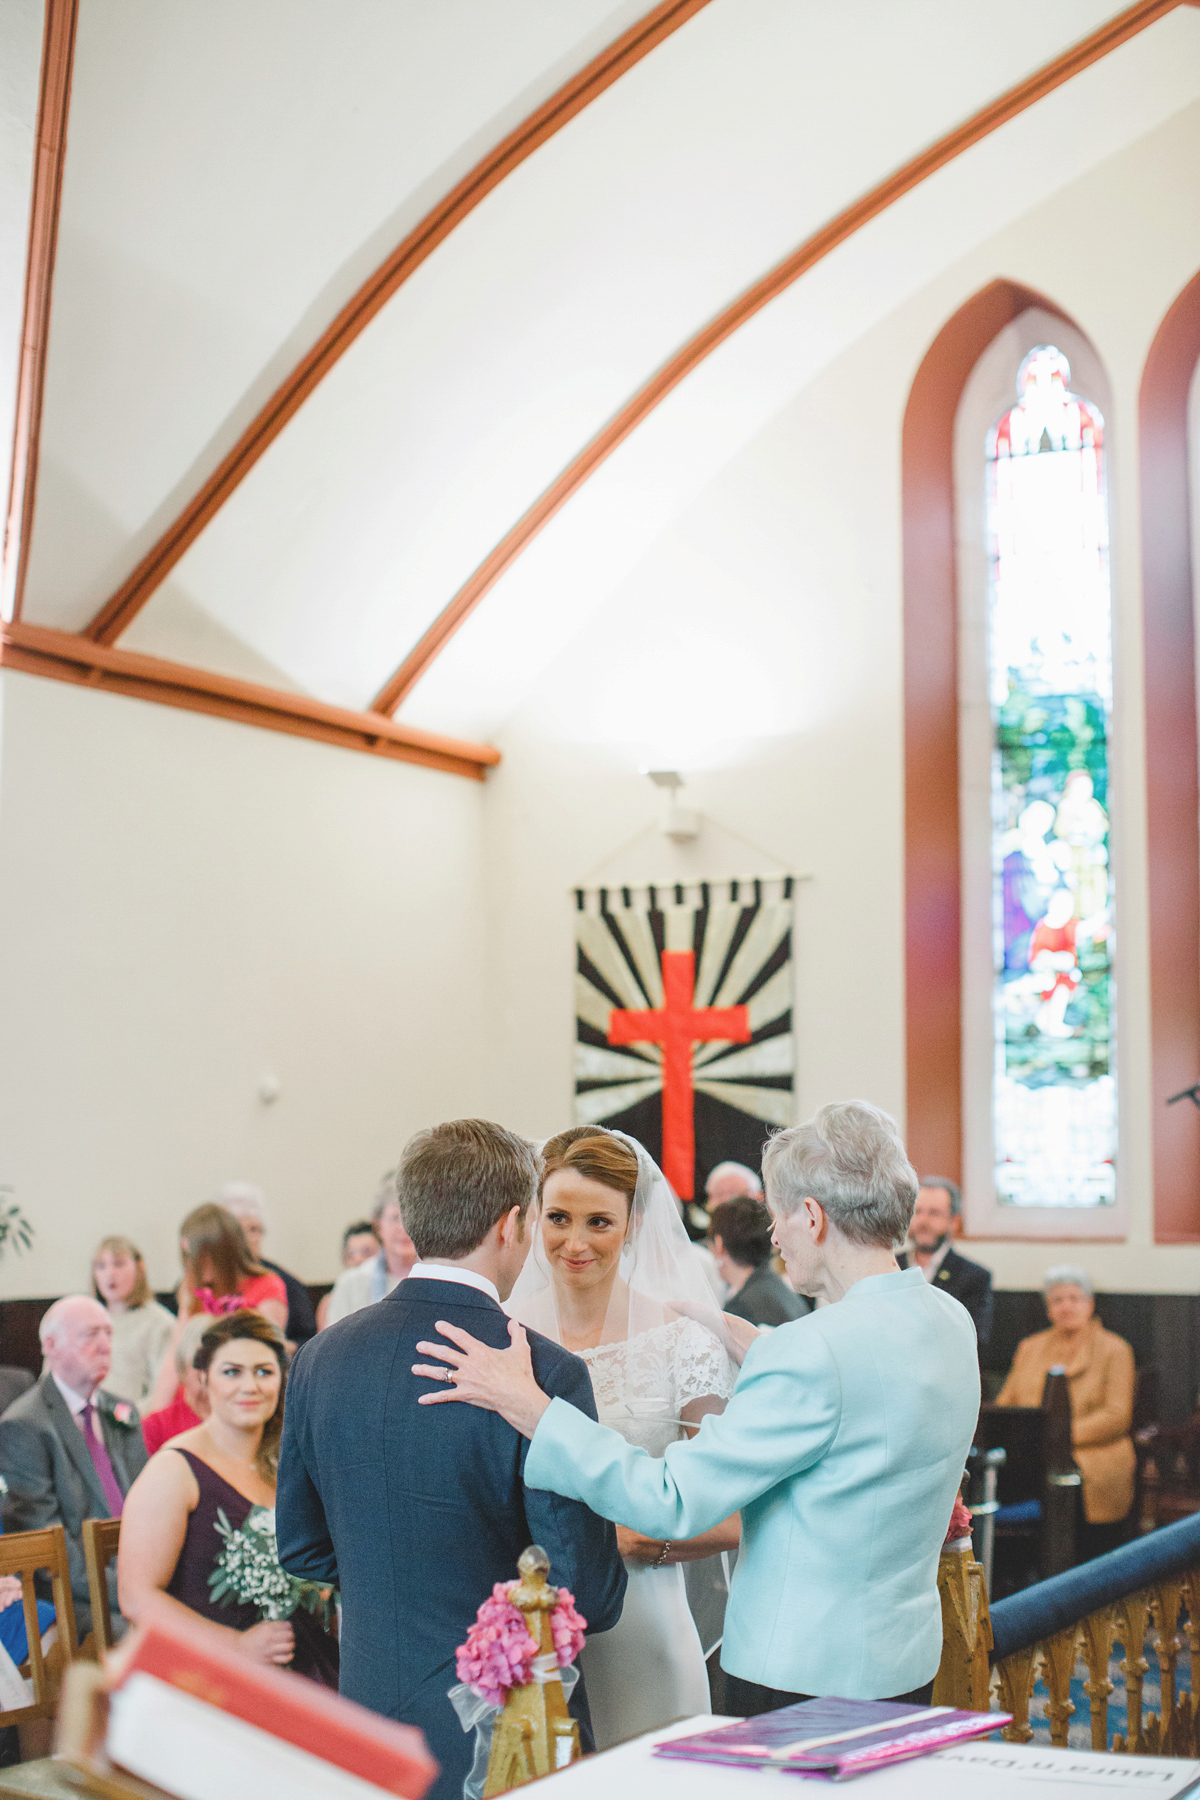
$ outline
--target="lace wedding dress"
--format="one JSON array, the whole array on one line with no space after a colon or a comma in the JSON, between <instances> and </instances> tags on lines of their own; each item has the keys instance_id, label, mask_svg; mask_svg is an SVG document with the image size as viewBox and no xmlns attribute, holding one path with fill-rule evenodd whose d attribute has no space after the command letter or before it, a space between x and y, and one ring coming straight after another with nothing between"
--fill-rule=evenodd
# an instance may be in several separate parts
<instances>
[{"instance_id":1,"label":"lace wedding dress","mask_svg":"<svg viewBox=\"0 0 1200 1800\"><path fill-rule=\"evenodd\" d=\"M597 1746L602 1749L680 1718L710 1711L710 1697L703 1647L689 1603L684 1565L653 1568L627 1562L628 1585L620 1622L611 1630L588 1639L581 1658ZM600 1422L620 1432L628 1442L657 1457L686 1433L679 1421L684 1405L709 1396L725 1402L733 1392L736 1371L713 1333L690 1319L676 1318L626 1339L580 1352L590 1371ZM720 1580L720 1557L689 1566L707 1572L707 1581Z\"/></svg>"}]
</instances>

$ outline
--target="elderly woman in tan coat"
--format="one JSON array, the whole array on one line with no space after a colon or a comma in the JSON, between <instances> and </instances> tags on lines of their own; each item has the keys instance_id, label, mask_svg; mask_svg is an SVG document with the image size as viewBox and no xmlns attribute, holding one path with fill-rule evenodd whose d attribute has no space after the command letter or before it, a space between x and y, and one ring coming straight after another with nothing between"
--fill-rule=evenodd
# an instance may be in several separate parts
<instances>
[{"instance_id":1,"label":"elderly woman in tan coat","mask_svg":"<svg viewBox=\"0 0 1200 1800\"><path fill-rule=\"evenodd\" d=\"M996 1404L1039 1407L1047 1373L1056 1366L1066 1369L1071 1403L1073 1450L1083 1478L1084 1538L1081 1548L1084 1558L1102 1553L1124 1540L1124 1523L1133 1502L1135 1457L1131 1434L1135 1377L1133 1352L1127 1341L1104 1329L1095 1315L1092 1281L1080 1267L1062 1266L1048 1270L1043 1285L1050 1328L1021 1341Z\"/></svg>"}]
</instances>

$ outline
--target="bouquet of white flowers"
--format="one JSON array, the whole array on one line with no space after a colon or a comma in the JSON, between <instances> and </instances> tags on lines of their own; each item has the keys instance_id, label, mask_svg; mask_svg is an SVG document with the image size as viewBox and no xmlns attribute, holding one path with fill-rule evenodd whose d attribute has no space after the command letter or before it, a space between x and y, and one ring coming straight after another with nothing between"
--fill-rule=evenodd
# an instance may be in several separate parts
<instances>
[{"instance_id":1,"label":"bouquet of white flowers","mask_svg":"<svg viewBox=\"0 0 1200 1800\"><path fill-rule=\"evenodd\" d=\"M214 1602L255 1605L265 1620L284 1621L302 1608L319 1617L323 1626L329 1627L337 1600L334 1589L294 1577L284 1570L278 1558L274 1510L255 1505L241 1526L234 1530L223 1510L218 1511L216 1529L224 1545L208 1581Z\"/></svg>"}]
</instances>

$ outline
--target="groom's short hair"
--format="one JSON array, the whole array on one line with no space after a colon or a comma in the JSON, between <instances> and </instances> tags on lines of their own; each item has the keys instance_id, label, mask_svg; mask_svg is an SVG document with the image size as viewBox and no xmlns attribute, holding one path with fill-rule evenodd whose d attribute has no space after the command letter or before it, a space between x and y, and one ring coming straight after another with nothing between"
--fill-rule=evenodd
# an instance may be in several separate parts
<instances>
[{"instance_id":1,"label":"groom's short hair","mask_svg":"<svg viewBox=\"0 0 1200 1800\"><path fill-rule=\"evenodd\" d=\"M485 1120L465 1119L447 1122L417 1133L406 1146L395 1175L402 1221L420 1257L458 1259L469 1255L513 1206L520 1208L522 1220L537 1191L542 1161L532 1144L502 1126Z\"/></svg>"},{"instance_id":2,"label":"groom's short hair","mask_svg":"<svg viewBox=\"0 0 1200 1800\"><path fill-rule=\"evenodd\" d=\"M905 1239L918 1191L918 1179L906 1153L895 1119L864 1100L825 1105L809 1122L777 1132L768 1140L762 1160L768 1200L777 1211L790 1214L809 1196L820 1203L832 1224L847 1238L859 1244L891 1247Z\"/></svg>"}]
</instances>

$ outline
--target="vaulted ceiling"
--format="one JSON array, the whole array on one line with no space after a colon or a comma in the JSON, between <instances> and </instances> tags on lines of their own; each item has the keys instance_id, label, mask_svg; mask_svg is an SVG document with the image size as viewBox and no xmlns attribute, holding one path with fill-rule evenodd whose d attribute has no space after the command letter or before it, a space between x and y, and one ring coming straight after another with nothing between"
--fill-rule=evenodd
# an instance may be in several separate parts
<instances>
[{"instance_id":1,"label":"vaulted ceiling","mask_svg":"<svg viewBox=\"0 0 1200 1800\"><path fill-rule=\"evenodd\" d=\"M75 27L52 283L32 425L25 520L10 536L9 574L22 622L309 697L329 709L398 708L401 725L460 735L494 733L542 668L703 485L822 367L910 294L1042 199L1200 97L1200 10L1168 2L1121 9L1097 0L904 0L697 0L654 7L588 0L176 0L50 0ZM26 0L9 0L4 24L13 72L1 98L7 218L35 188L21 125L36 96L41 21ZM7 261L0 290L0 355L17 357L20 287ZM943 138L940 154L888 181Z\"/></svg>"}]
</instances>

